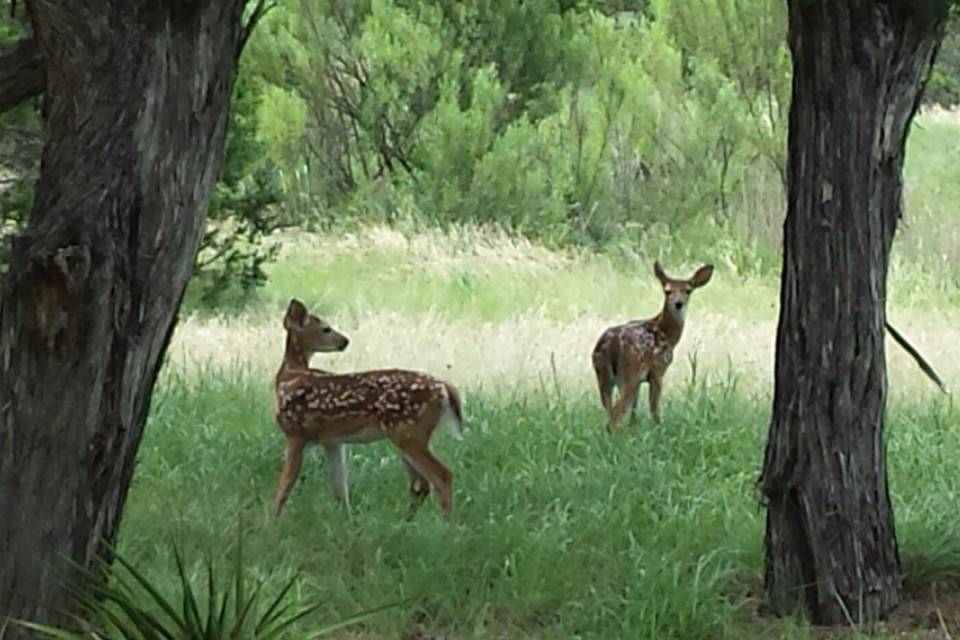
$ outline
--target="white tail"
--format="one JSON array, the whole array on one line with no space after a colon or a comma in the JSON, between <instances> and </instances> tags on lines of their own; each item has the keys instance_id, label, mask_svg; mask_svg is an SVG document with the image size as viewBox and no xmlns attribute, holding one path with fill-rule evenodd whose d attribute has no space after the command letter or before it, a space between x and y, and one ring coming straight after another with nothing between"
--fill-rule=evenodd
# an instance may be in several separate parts
<instances>
[{"instance_id":1,"label":"white tail","mask_svg":"<svg viewBox=\"0 0 960 640\"><path fill-rule=\"evenodd\" d=\"M330 470L333 494L349 512L349 497L345 445L349 443L365 443L387 438L400 450L409 478L410 504L406 517L411 519L433 486L443 511L449 516L453 509L452 471L432 453L429 447L430 438L441 421L447 421L457 437L462 433L462 414L458 392L453 385L423 373L396 369L368 371L348 374L335 374L308 367L311 355L318 352L342 351L350 343L346 337L332 329L329 324L312 314L298 300L291 300L284 321L287 337L285 355L276 379L276 419L287 440L283 469L279 479L274 513L279 515L299 474L306 445L318 442L324 446Z\"/></svg>"},{"instance_id":2,"label":"white tail","mask_svg":"<svg viewBox=\"0 0 960 640\"><path fill-rule=\"evenodd\" d=\"M440 422L446 425L455 439L460 440L463 438L463 422L461 404L459 394L456 389L449 385L447 385L446 393L447 395L443 410L441 414Z\"/></svg>"},{"instance_id":3,"label":"white tail","mask_svg":"<svg viewBox=\"0 0 960 640\"><path fill-rule=\"evenodd\" d=\"M663 287L664 295L663 307L658 315L650 319L634 321L606 329L597 342L592 354L592 360L597 379L601 401L608 414L610 429L620 422L627 408L631 407L631 420L635 418L639 385L645 381L649 383L649 402L652 419L658 423L660 419L659 405L664 376L673 359L673 352L682 335L687 305L692 291L709 283L714 268L708 264L702 267L688 280L669 278L657 261L653 271ZM613 388L618 387L620 393L618 401L614 403L612 397Z\"/></svg>"}]
</instances>

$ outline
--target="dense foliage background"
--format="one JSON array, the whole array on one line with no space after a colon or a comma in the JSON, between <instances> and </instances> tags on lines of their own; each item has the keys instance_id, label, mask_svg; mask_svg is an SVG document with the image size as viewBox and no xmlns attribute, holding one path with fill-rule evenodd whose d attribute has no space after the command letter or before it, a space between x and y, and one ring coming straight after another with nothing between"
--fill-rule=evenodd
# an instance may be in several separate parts
<instances>
[{"instance_id":1,"label":"dense foliage background","mask_svg":"<svg viewBox=\"0 0 960 640\"><path fill-rule=\"evenodd\" d=\"M641 4L579 0L480 0L468 3L445 0L280 0L262 23L245 52L237 84L225 166L211 206L209 230L198 263L198 288L209 304L263 283L263 265L276 254L275 230L288 225L317 230L362 223L405 225L495 224L549 246L578 245L604 250L673 253L679 260L707 245L723 248L724 259L743 272L777 268L785 170L785 131L790 89L790 62L785 43L785 4L780 0L652 0ZM0 116L0 206L5 234L15 230L27 215L41 147L40 99ZM960 98L960 28L953 22L926 95L931 102L951 106ZM0 24L0 45L12 43L27 30L23 7L6 4ZM929 245L915 252L929 258Z\"/></svg>"}]
</instances>

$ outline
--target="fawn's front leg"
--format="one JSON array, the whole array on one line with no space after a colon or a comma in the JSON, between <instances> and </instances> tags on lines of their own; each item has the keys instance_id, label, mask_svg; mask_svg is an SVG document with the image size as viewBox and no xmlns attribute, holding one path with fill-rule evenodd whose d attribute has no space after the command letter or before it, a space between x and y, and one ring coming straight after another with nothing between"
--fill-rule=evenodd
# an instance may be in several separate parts
<instances>
[{"instance_id":1,"label":"fawn's front leg","mask_svg":"<svg viewBox=\"0 0 960 640\"><path fill-rule=\"evenodd\" d=\"M660 424L660 402L662 387L663 373L651 372L648 378L649 382L649 401L651 416L654 423Z\"/></svg>"},{"instance_id":2,"label":"fawn's front leg","mask_svg":"<svg viewBox=\"0 0 960 640\"><path fill-rule=\"evenodd\" d=\"M328 464L333 495L349 517L350 514L348 476L348 472L346 460L346 446L342 444L335 444L331 445L324 445L326 459Z\"/></svg>"},{"instance_id":3,"label":"fawn's front leg","mask_svg":"<svg viewBox=\"0 0 960 640\"><path fill-rule=\"evenodd\" d=\"M278 482L278 489L275 504L275 516L279 516L284 505L300 472L306 442L298 438L288 438L282 470Z\"/></svg>"}]
</instances>

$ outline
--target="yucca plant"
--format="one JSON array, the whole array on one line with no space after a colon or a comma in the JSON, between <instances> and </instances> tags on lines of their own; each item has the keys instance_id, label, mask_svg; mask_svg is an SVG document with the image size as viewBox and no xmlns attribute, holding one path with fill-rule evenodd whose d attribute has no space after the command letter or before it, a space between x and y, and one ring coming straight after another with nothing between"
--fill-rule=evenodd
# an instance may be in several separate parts
<instances>
[{"instance_id":1,"label":"yucca plant","mask_svg":"<svg viewBox=\"0 0 960 640\"><path fill-rule=\"evenodd\" d=\"M250 585L243 567L242 540L238 544L231 576L218 576L211 555L207 554L205 562L206 597L202 597L188 573L182 552L176 544L172 545L172 553L179 577L179 598L169 598L129 561L117 554L113 566L102 560L92 569L77 566L80 577L77 583L67 586L77 605L76 612L69 615L77 622L72 630L26 621L17 621L20 625L48 638L63 640L269 640L291 636L298 624L323 603L300 604L291 596L298 576L291 577L275 594L269 594L263 589L265 582L262 578ZM393 603L297 634L297 638L316 638L361 621L399 603Z\"/></svg>"}]
</instances>

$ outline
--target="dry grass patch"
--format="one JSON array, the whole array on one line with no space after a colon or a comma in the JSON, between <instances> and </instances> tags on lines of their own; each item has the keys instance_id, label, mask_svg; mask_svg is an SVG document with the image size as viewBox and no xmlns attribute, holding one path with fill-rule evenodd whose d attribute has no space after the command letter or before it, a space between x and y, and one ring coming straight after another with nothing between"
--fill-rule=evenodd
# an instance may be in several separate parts
<instances>
[{"instance_id":1,"label":"dry grass patch","mask_svg":"<svg viewBox=\"0 0 960 640\"><path fill-rule=\"evenodd\" d=\"M394 313L371 313L359 316L335 316L328 318L335 327L351 337L351 345L345 353L316 355L313 366L340 372L391 367L419 369L440 375L465 388L498 392L519 388L535 390L560 386L564 393L593 394L595 390L590 355L597 336L606 327L625 319L586 315L574 322L563 322L541 315L514 316L498 323L446 319L430 314L411 316ZM736 376L743 389L767 394L772 389L776 324L771 321L751 322L698 309L689 322L677 352L676 361L668 373L667 394L677 393L680 383L689 379L695 365L698 376ZM282 357L284 334L279 316L276 320L208 319L189 318L178 327L170 351L171 364L187 373L201 370L201 365L250 367L268 385ZM897 313L896 326L923 353L949 386L955 386L960 374L960 360L951 355L960 340L960 314L946 315ZM888 367L893 398L938 393L905 352L888 339Z\"/></svg>"}]
</instances>

